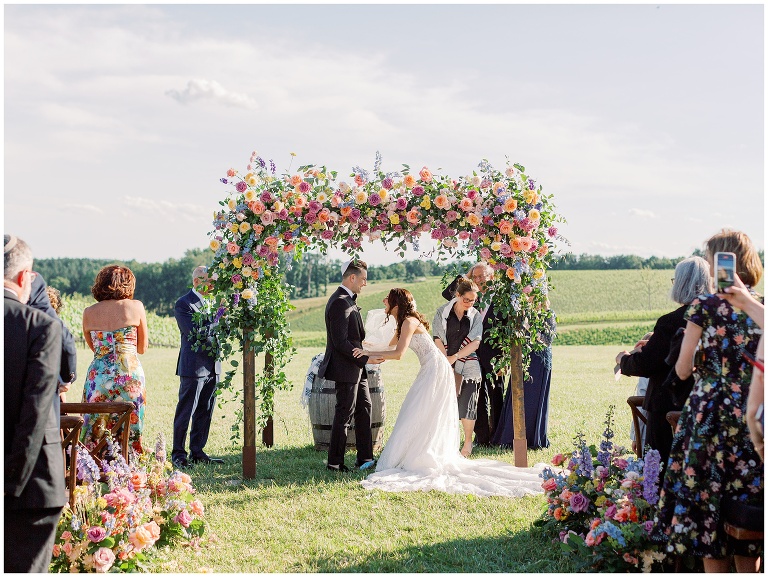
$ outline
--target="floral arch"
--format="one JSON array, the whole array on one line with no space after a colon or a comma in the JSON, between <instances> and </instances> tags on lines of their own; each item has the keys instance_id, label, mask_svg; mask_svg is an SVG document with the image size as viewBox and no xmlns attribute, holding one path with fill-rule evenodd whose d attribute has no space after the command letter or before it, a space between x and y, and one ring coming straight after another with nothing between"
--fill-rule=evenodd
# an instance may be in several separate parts
<instances>
[{"instance_id":1,"label":"floral arch","mask_svg":"<svg viewBox=\"0 0 768 577\"><path fill-rule=\"evenodd\" d=\"M255 431L257 426L271 428L275 390L290 387L283 370L294 353L286 313L291 309L281 272L292 257L298 259L305 250L318 249L324 254L330 246L344 249L354 259L360 252L364 241L379 239L387 246L395 244L401 257L410 243L417 251L421 234L429 234L438 244L431 258L469 258L486 261L497 271L491 289L495 312L502 321L490 335L504 352L502 365L511 366L516 450L519 428L522 432L522 451L515 451L517 464L527 465L522 394L523 361L531 350L544 348L554 334L555 318L547 303L550 281L547 274L559 237L555 224L565 220L557 214L551 198L520 164L507 164L499 171L484 159L473 173L455 178L423 168L416 173L405 163L400 171L383 173L378 151L372 172L354 166L349 182L337 180L338 173L324 166L305 165L278 175L276 165L253 152L245 173L230 168L221 182L230 189L214 217L210 246L214 254L211 270L215 295L219 357L224 361L242 350L244 357L244 476L255 477ZM264 372L256 376L254 357L263 352L267 358ZM231 387L234 369L223 378L221 388ZM255 397L260 403L259 417L255 417Z\"/></svg>"}]
</instances>

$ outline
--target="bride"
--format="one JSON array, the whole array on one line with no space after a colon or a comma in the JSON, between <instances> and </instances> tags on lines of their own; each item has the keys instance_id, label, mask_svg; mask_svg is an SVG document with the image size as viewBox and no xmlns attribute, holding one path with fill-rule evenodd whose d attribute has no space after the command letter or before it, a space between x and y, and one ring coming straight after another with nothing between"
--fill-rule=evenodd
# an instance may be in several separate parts
<instances>
[{"instance_id":1,"label":"bride","mask_svg":"<svg viewBox=\"0 0 768 577\"><path fill-rule=\"evenodd\" d=\"M458 408L453 370L445 356L438 349L429 333L429 322L418 312L411 293L407 289L394 288L383 301L387 315L396 318L396 332L389 345L395 345L394 350L370 351L357 348L354 352L355 356L399 360L407 348L411 348L419 358L420 369L404 401L392 432L379 458L375 472L362 482L363 487L393 492L438 490L450 493L473 494L480 496L498 495L515 497L542 492L538 469L517 468L506 463L485 459L468 460L459 453Z\"/></svg>"}]
</instances>

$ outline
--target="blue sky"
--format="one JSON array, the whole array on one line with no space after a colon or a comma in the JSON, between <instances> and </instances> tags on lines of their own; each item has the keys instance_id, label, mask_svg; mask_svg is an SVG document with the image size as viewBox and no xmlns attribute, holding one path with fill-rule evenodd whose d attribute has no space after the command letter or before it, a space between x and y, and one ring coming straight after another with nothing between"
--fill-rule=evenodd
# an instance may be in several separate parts
<instances>
[{"instance_id":1,"label":"blue sky","mask_svg":"<svg viewBox=\"0 0 768 577\"><path fill-rule=\"evenodd\" d=\"M575 252L677 256L688 254L723 225L745 230L761 248L764 244L764 10L762 5L660 5L455 5L5 6L5 170L4 227L29 241L37 257L89 257L161 261L206 244L211 217L227 190L218 181L230 167L245 169L252 149L286 169L292 151L300 163L323 163L345 175L354 164L371 169L377 149L382 152L385 170L396 170L403 163L457 175L470 173L483 157L500 166L506 155L523 165L554 199L569 223L561 228ZM364 256L372 263L392 262L392 256L373 246Z\"/></svg>"}]
</instances>

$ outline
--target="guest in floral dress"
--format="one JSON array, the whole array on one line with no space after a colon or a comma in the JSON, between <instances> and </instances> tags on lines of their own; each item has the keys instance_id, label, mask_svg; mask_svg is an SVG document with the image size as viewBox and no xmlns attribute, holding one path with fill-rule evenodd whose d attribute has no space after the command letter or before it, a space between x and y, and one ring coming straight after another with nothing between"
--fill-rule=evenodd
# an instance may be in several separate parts
<instances>
[{"instance_id":1,"label":"guest in floral dress","mask_svg":"<svg viewBox=\"0 0 768 577\"><path fill-rule=\"evenodd\" d=\"M135 277L128 267L110 265L100 270L91 291L97 303L85 309L83 316L83 332L87 343L94 353L94 358L88 370L83 392L83 402L131 402L135 406L130 418L130 445L136 452L142 452L142 435L146 397L144 373L138 355L146 351L148 344L148 335L145 309L141 302L133 299L135 287ZM85 414L81 440L89 447L96 445L107 430L112 429L117 419L117 415L97 414Z\"/></svg>"},{"instance_id":2,"label":"guest in floral dress","mask_svg":"<svg viewBox=\"0 0 768 577\"><path fill-rule=\"evenodd\" d=\"M754 355L762 330L744 313L716 295L708 294L693 300L686 314L687 325L681 351L675 369L681 379L688 378L694 367L694 354L700 339L702 346L701 354L696 355L695 370L699 377L683 409L673 441L660 499L653 539L666 544L667 554L703 557L705 572L729 572L732 555L738 571L756 571L759 567L759 557L762 553L762 541L735 541L724 532L722 512L730 500L763 505L763 468L749 435L745 418L752 368L743 357L743 350ZM763 268L756 250L748 237L740 232L724 230L707 241L706 249L711 271L715 252L735 252L739 276L749 288L759 282Z\"/></svg>"}]
</instances>

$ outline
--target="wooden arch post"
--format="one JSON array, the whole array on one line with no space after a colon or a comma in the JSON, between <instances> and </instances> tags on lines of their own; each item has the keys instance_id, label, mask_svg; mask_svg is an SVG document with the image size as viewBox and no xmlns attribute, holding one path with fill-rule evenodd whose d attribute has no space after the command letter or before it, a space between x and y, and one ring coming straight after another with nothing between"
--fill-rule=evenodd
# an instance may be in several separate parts
<instances>
[{"instance_id":1,"label":"wooden arch post","mask_svg":"<svg viewBox=\"0 0 768 577\"><path fill-rule=\"evenodd\" d=\"M512 398L512 409L514 424L514 438L513 442L514 460L515 466L520 467L528 467L527 450L526 427L525 421L523 376L522 355L522 347L518 344L513 344L511 348L511 354L510 365L511 369L510 386Z\"/></svg>"},{"instance_id":2,"label":"wooden arch post","mask_svg":"<svg viewBox=\"0 0 768 577\"><path fill-rule=\"evenodd\" d=\"M251 334L253 329L249 327L245 331L243 354L243 374L244 384L243 391L244 429L244 441L242 463L243 475L244 479L254 479L256 475L256 418L255 395L255 353Z\"/></svg>"}]
</instances>

